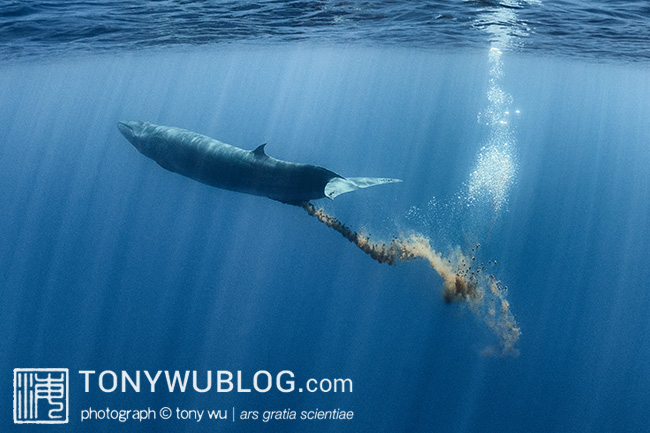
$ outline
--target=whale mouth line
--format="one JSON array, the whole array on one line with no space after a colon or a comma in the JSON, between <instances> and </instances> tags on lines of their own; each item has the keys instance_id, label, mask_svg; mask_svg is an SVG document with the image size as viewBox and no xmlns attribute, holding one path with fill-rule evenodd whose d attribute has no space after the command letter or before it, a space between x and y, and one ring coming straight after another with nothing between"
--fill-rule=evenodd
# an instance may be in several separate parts
<instances>
[{"instance_id":1,"label":"whale mouth line","mask_svg":"<svg viewBox=\"0 0 650 433\"><path fill-rule=\"evenodd\" d=\"M118 129L120 129L123 133L126 129L126 131L133 132L133 130L132 126L131 126L125 122L119 121L118 124Z\"/></svg>"}]
</instances>

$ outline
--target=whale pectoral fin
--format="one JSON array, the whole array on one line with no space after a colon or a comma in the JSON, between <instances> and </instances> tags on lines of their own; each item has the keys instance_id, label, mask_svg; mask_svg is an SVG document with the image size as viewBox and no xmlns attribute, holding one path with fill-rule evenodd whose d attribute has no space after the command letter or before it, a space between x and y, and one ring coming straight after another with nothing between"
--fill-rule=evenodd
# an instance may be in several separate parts
<instances>
[{"instance_id":1,"label":"whale pectoral fin","mask_svg":"<svg viewBox=\"0 0 650 433\"><path fill-rule=\"evenodd\" d=\"M254 155L259 156L266 156L265 150L264 149L267 143L263 143L265 144L262 144L253 150L251 151Z\"/></svg>"},{"instance_id":2,"label":"whale pectoral fin","mask_svg":"<svg viewBox=\"0 0 650 433\"><path fill-rule=\"evenodd\" d=\"M345 178L337 177L330 180L326 185L324 190L326 197L333 199L341 194L363 188L390 183L403 182L399 179L364 177L355 177Z\"/></svg>"}]
</instances>

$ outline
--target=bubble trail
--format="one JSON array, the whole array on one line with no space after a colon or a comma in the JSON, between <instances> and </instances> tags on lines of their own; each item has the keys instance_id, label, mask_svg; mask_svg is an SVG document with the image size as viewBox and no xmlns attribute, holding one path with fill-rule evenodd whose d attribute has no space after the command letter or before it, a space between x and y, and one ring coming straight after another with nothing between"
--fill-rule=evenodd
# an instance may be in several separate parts
<instances>
[{"instance_id":1,"label":"bubble trail","mask_svg":"<svg viewBox=\"0 0 650 433\"><path fill-rule=\"evenodd\" d=\"M425 259L443 280L443 298L446 303L459 302L467 303L473 313L483 320L500 339L502 355L514 355L518 352L514 347L520 335L520 330L510 309L510 305L506 298L507 291L493 275L488 275L489 271L484 263L473 265L476 261L475 253L481 244L472 249L473 256L465 255L459 246L446 257L432 247L429 239L421 235L414 234L399 238L395 237L389 242L373 242L368 235L354 231L334 217L317 208L310 201L299 204L308 214L339 233L379 263L385 263L395 267L397 262L407 262L417 258ZM494 349L484 350L485 354L495 353Z\"/></svg>"}]
</instances>

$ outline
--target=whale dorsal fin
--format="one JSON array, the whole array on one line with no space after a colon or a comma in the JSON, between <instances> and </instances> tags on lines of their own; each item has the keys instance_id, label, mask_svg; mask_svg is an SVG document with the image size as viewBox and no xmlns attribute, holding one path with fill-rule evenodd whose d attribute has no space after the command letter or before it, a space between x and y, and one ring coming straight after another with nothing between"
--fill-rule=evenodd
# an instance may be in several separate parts
<instances>
[{"instance_id":1,"label":"whale dorsal fin","mask_svg":"<svg viewBox=\"0 0 650 433\"><path fill-rule=\"evenodd\" d=\"M263 143L265 144L262 144L253 150L252 153L257 156L266 156L264 149L267 143Z\"/></svg>"}]
</instances>

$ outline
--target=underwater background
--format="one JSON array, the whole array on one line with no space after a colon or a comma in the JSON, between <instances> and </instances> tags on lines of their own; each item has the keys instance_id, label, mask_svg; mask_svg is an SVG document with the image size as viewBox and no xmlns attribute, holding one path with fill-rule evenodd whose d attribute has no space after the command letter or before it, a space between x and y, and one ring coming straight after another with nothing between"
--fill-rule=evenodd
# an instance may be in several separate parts
<instances>
[{"instance_id":1,"label":"underwater background","mask_svg":"<svg viewBox=\"0 0 650 433\"><path fill-rule=\"evenodd\" d=\"M442 2L196 2L186 1L116 2L8 1L0 9L0 431L364 431L455 432L545 431L645 432L650 421L650 291L648 261L650 238L650 8L645 1L500 1ZM249 150L267 142L266 153L279 159L320 165L344 176L394 177L404 181L313 202L348 225L379 241L419 233L446 257L481 245L475 255L501 283L519 333L511 350L504 350L504 335L490 325L490 314L464 303L444 303L441 279L424 260L381 265L299 208L263 198L211 188L163 169L134 150L115 127L120 120L141 120L188 129ZM249 382L256 371L292 370L298 383L310 378L350 378L355 386L350 393L261 393L100 392L95 383L86 394L80 371L197 370L203 386L206 370L241 370ZM13 424L13 368L62 367L70 369L70 423L62 427ZM188 421L174 420L80 421L82 409L157 409L164 406L199 410L354 410L354 420Z\"/></svg>"}]
</instances>

